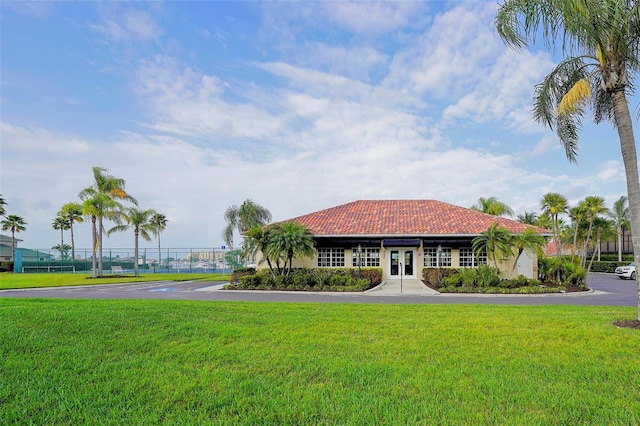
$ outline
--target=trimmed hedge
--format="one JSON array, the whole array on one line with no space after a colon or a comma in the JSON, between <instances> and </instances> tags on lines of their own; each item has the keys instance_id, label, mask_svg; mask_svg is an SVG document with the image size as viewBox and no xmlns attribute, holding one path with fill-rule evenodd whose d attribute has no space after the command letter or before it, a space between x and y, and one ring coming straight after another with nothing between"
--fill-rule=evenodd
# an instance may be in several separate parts
<instances>
[{"instance_id":1,"label":"trimmed hedge","mask_svg":"<svg viewBox=\"0 0 640 426\"><path fill-rule=\"evenodd\" d=\"M614 273L616 268L620 266L625 266L630 264L634 260L621 262L615 261L594 261L591 268L591 272L597 272Z\"/></svg>"},{"instance_id":2,"label":"trimmed hedge","mask_svg":"<svg viewBox=\"0 0 640 426\"><path fill-rule=\"evenodd\" d=\"M348 268L299 268L292 271L290 275L282 276L272 274L270 270L263 269L253 273L246 270L234 275L229 285L225 286L225 289L250 290L276 290L299 291L327 291L360 292L367 290L379 284L382 280L382 270L378 268L365 268L359 273L358 269Z\"/></svg>"}]
</instances>

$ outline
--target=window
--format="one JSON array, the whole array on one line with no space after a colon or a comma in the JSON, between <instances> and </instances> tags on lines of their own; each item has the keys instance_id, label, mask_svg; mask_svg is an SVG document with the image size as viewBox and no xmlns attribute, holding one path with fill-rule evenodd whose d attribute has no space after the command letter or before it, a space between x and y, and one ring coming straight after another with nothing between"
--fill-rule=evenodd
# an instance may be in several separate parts
<instances>
[{"instance_id":1,"label":"window","mask_svg":"<svg viewBox=\"0 0 640 426\"><path fill-rule=\"evenodd\" d=\"M425 247L424 250L424 261L423 266L428 267L452 267L451 258L451 248L446 248L442 247L439 258L439 266L438 263L438 255L436 247Z\"/></svg>"},{"instance_id":2,"label":"window","mask_svg":"<svg viewBox=\"0 0 640 426\"><path fill-rule=\"evenodd\" d=\"M318 248L318 259L317 263L318 267L344 267L345 263L344 248Z\"/></svg>"},{"instance_id":3,"label":"window","mask_svg":"<svg viewBox=\"0 0 640 426\"><path fill-rule=\"evenodd\" d=\"M361 267L380 267L380 261L379 248L361 248ZM358 255L357 248L353 248L352 253L352 267L358 267Z\"/></svg>"},{"instance_id":4,"label":"window","mask_svg":"<svg viewBox=\"0 0 640 426\"><path fill-rule=\"evenodd\" d=\"M460 252L459 261L460 267L476 267L482 264L487 264L487 257L485 249L479 254L474 253L474 251L470 248L460 248Z\"/></svg>"}]
</instances>

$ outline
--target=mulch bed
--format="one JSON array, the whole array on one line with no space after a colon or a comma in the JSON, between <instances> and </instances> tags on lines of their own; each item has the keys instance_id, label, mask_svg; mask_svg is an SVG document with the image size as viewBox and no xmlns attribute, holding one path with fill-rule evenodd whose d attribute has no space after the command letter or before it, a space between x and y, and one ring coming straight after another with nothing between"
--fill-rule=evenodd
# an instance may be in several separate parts
<instances>
[{"instance_id":1,"label":"mulch bed","mask_svg":"<svg viewBox=\"0 0 640 426\"><path fill-rule=\"evenodd\" d=\"M613 324L618 327L625 328L631 328L640 330L640 320L635 319L637 320L618 321L614 321Z\"/></svg>"}]
</instances>

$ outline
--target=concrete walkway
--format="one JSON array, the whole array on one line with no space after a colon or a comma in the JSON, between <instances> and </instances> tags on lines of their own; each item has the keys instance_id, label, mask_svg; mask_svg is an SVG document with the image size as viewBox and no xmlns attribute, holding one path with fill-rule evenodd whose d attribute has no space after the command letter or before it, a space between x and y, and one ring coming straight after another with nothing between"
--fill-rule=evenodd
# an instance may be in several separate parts
<instances>
[{"instance_id":1,"label":"concrete walkway","mask_svg":"<svg viewBox=\"0 0 640 426\"><path fill-rule=\"evenodd\" d=\"M426 296L431 295L437 295L441 293L428 287L418 280L413 279L405 279L403 280L385 280L379 285L365 292L368 296L379 296L402 295L422 295Z\"/></svg>"}]
</instances>

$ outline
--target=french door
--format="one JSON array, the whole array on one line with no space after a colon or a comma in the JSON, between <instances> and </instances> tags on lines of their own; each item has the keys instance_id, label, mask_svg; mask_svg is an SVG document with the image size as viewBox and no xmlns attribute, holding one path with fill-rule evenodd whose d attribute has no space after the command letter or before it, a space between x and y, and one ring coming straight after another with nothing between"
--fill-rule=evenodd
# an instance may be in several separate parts
<instances>
[{"instance_id":1,"label":"french door","mask_svg":"<svg viewBox=\"0 0 640 426\"><path fill-rule=\"evenodd\" d=\"M416 279L415 249L397 248L392 248L388 250L388 264L387 277L390 279L398 279L403 278Z\"/></svg>"}]
</instances>

